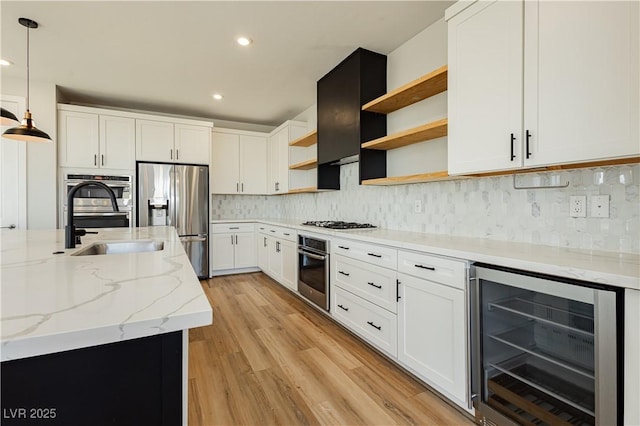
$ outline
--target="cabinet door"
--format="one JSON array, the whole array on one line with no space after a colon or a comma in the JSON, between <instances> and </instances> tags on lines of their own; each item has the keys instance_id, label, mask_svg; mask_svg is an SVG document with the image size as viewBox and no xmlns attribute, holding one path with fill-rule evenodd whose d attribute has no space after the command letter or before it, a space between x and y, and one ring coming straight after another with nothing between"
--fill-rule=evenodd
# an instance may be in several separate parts
<instances>
[{"instance_id":1,"label":"cabinet door","mask_svg":"<svg viewBox=\"0 0 640 426\"><path fill-rule=\"evenodd\" d=\"M268 237L262 234L258 234L257 241L256 240L257 246L258 266L262 271L267 272L268 268L268 256L269 250Z\"/></svg>"},{"instance_id":2,"label":"cabinet door","mask_svg":"<svg viewBox=\"0 0 640 426\"><path fill-rule=\"evenodd\" d=\"M130 170L135 169L135 120L131 118L101 115L99 119L100 141L99 145L100 157L99 161L100 167L115 169L125 169Z\"/></svg>"},{"instance_id":3,"label":"cabinet door","mask_svg":"<svg viewBox=\"0 0 640 426\"><path fill-rule=\"evenodd\" d=\"M244 194L267 194L267 139L264 137L245 135L240 135L240 192Z\"/></svg>"},{"instance_id":4,"label":"cabinet door","mask_svg":"<svg viewBox=\"0 0 640 426\"><path fill-rule=\"evenodd\" d=\"M143 161L152 161L175 162L174 143L174 125L171 123L157 121L143 120L136 120L136 160Z\"/></svg>"},{"instance_id":5,"label":"cabinet door","mask_svg":"<svg viewBox=\"0 0 640 426\"><path fill-rule=\"evenodd\" d=\"M201 164L208 165L210 157L211 133L211 129L208 127L180 124L174 124L175 138L175 152L174 157L176 162L194 164Z\"/></svg>"},{"instance_id":6,"label":"cabinet door","mask_svg":"<svg viewBox=\"0 0 640 426\"><path fill-rule=\"evenodd\" d=\"M639 132L640 74L638 25L640 4L636 1L604 2L527 2L525 4L525 81L524 128L530 132L530 154L524 164L530 166L577 162L636 155L640 153Z\"/></svg>"},{"instance_id":7,"label":"cabinet door","mask_svg":"<svg viewBox=\"0 0 640 426\"><path fill-rule=\"evenodd\" d=\"M235 268L244 268L257 266L257 258L256 235L252 231L251 233L239 233L235 234Z\"/></svg>"},{"instance_id":8,"label":"cabinet door","mask_svg":"<svg viewBox=\"0 0 640 426\"><path fill-rule=\"evenodd\" d=\"M217 194L235 194L239 192L240 185L239 178L239 163L240 161L239 138L238 134L220 133L213 132L211 163L210 184L211 192Z\"/></svg>"},{"instance_id":9,"label":"cabinet door","mask_svg":"<svg viewBox=\"0 0 640 426\"><path fill-rule=\"evenodd\" d=\"M281 194L288 192L289 188L289 129L285 128L277 134L277 154L278 158L277 163L277 176L278 188L277 193Z\"/></svg>"},{"instance_id":10,"label":"cabinet door","mask_svg":"<svg viewBox=\"0 0 640 426\"><path fill-rule=\"evenodd\" d=\"M228 269L234 269L234 248L235 236L231 233L226 234L211 234L211 269L212 271Z\"/></svg>"},{"instance_id":11,"label":"cabinet door","mask_svg":"<svg viewBox=\"0 0 640 426\"><path fill-rule=\"evenodd\" d=\"M466 404L466 383L467 379L466 354L465 301L464 291L443 285L399 273L399 285L400 297L398 311L398 359L415 371L430 384L450 397L454 398L460 404Z\"/></svg>"},{"instance_id":12,"label":"cabinet door","mask_svg":"<svg viewBox=\"0 0 640 426\"><path fill-rule=\"evenodd\" d=\"M59 158L60 166L65 167L73 167L98 168L99 144L99 119L97 114L67 111L59 111L58 116L59 140Z\"/></svg>"},{"instance_id":13,"label":"cabinet door","mask_svg":"<svg viewBox=\"0 0 640 426\"><path fill-rule=\"evenodd\" d=\"M521 154L523 101L522 92L523 68L523 3L515 1L500 0L493 2L477 2L448 21L448 166L450 174L458 174L513 169L522 166ZM511 134L513 134L513 156L511 150Z\"/></svg>"},{"instance_id":14,"label":"cabinet door","mask_svg":"<svg viewBox=\"0 0 640 426\"><path fill-rule=\"evenodd\" d=\"M268 254L267 258L268 262L268 274L274 279L279 282L281 282L282 272L282 258L281 245L280 241L270 237L267 237L268 249Z\"/></svg>"},{"instance_id":15,"label":"cabinet door","mask_svg":"<svg viewBox=\"0 0 640 426\"><path fill-rule=\"evenodd\" d=\"M270 194L279 194L280 192L278 188L279 186L278 180L279 180L279 144L279 139L277 135L273 135L268 138L268 170L267 193Z\"/></svg>"},{"instance_id":16,"label":"cabinet door","mask_svg":"<svg viewBox=\"0 0 640 426\"><path fill-rule=\"evenodd\" d=\"M280 244L282 255L282 276L281 283L292 290L297 291L297 266L298 260L296 243L282 239Z\"/></svg>"}]
</instances>

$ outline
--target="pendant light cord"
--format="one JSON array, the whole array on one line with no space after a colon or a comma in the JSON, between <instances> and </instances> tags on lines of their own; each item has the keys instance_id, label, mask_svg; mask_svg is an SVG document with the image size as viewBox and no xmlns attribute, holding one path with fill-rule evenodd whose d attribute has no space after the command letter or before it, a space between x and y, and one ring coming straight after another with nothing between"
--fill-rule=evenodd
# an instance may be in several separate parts
<instances>
[{"instance_id":1,"label":"pendant light cord","mask_svg":"<svg viewBox=\"0 0 640 426\"><path fill-rule=\"evenodd\" d=\"M30 95L29 90L29 55L30 57L29 51L29 47L30 43L29 41L30 25L27 25L27 52L26 65L27 83L27 87L26 106L26 110L29 111L29 99Z\"/></svg>"}]
</instances>

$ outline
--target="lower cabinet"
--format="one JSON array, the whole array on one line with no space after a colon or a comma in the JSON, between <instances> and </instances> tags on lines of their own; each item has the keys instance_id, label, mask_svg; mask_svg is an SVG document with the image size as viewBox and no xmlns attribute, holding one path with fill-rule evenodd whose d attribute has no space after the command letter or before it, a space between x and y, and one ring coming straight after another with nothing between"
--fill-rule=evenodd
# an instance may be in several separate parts
<instances>
[{"instance_id":1,"label":"lower cabinet","mask_svg":"<svg viewBox=\"0 0 640 426\"><path fill-rule=\"evenodd\" d=\"M291 229L260 224L258 228L259 232L257 245L258 253L258 264L260 268L264 272L279 283L293 291L297 291L297 233Z\"/></svg>"},{"instance_id":2,"label":"lower cabinet","mask_svg":"<svg viewBox=\"0 0 640 426\"><path fill-rule=\"evenodd\" d=\"M281 283L292 290L297 291L297 262L298 258L297 253L297 243L287 240L282 240L280 249L282 256L282 272Z\"/></svg>"},{"instance_id":3,"label":"lower cabinet","mask_svg":"<svg viewBox=\"0 0 640 426\"><path fill-rule=\"evenodd\" d=\"M268 255L269 251L268 238L267 236L262 234L258 234L256 241L257 242L257 246L258 266L262 271L266 271L268 268Z\"/></svg>"},{"instance_id":4,"label":"lower cabinet","mask_svg":"<svg viewBox=\"0 0 640 426\"><path fill-rule=\"evenodd\" d=\"M211 226L210 250L211 256L210 268L211 275L221 275L221 271L230 272L233 270L244 271L248 268L255 268L258 263L255 228L254 223L219 223Z\"/></svg>"}]
</instances>

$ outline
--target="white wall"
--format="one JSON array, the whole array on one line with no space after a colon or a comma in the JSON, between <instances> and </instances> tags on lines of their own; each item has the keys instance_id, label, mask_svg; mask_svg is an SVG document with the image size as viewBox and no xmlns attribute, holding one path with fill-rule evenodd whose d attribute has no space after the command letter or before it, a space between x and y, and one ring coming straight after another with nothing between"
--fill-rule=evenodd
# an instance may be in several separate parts
<instances>
[{"instance_id":1,"label":"white wall","mask_svg":"<svg viewBox=\"0 0 640 426\"><path fill-rule=\"evenodd\" d=\"M47 143L28 143L26 156L27 168L27 229L43 229L56 228L57 217L57 151L56 87L54 83L30 80L30 107L36 127L45 132L51 137L53 142ZM5 95L26 96L26 83L24 79L7 78L2 76L0 91Z\"/></svg>"}]
</instances>

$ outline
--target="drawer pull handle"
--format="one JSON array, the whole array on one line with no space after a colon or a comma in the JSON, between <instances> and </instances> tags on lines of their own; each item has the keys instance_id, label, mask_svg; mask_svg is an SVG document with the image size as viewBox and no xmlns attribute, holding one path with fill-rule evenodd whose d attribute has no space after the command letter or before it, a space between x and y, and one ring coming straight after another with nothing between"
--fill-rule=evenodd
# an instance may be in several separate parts
<instances>
[{"instance_id":1,"label":"drawer pull handle","mask_svg":"<svg viewBox=\"0 0 640 426\"><path fill-rule=\"evenodd\" d=\"M368 321L367 324L378 330L381 330L381 326L379 326L375 325L372 321Z\"/></svg>"},{"instance_id":2,"label":"drawer pull handle","mask_svg":"<svg viewBox=\"0 0 640 426\"><path fill-rule=\"evenodd\" d=\"M349 250L349 247L342 246L338 246L340 249Z\"/></svg>"},{"instance_id":3,"label":"drawer pull handle","mask_svg":"<svg viewBox=\"0 0 640 426\"><path fill-rule=\"evenodd\" d=\"M290 233L282 233L286 236L290 236Z\"/></svg>"},{"instance_id":4,"label":"drawer pull handle","mask_svg":"<svg viewBox=\"0 0 640 426\"><path fill-rule=\"evenodd\" d=\"M427 269L425 270L435 271L435 267L426 266L418 264L415 264L414 266L421 269Z\"/></svg>"},{"instance_id":5,"label":"drawer pull handle","mask_svg":"<svg viewBox=\"0 0 640 426\"><path fill-rule=\"evenodd\" d=\"M382 258L382 255L380 255L373 253L366 253L370 256L372 256L378 258Z\"/></svg>"},{"instance_id":6,"label":"drawer pull handle","mask_svg":"<svg viewBox=\"0 0 640 426\"><path fill-rule=\"evenodd\" d=\"M350 274L342 271L338 271L339 273L346 276L350 276Z\"/></svg>"},{"instance_id":7,"label":"drawer pull handle","mask_svg":"<svg viewBox=\"0 0 640 426\"><path fill-rule=\"evenodd\" d=\"M277 231L273 230L270 230L271 233L275 233Z\"/></svg>"},{"instance_id":8,"label":"drawer pull handle","mask_svg":"<svg viewBox=\"0 0 640 426\"><path fill-rule=\"evenodd\" d=\"M238 227L230 227L227 229L241 229Z\"/></svg>"},{"instance_id":9,"label":"drawer pull handle","mask_svg":"<svg viewBox=\"0 0 640 426\"><path fill-rule=\"evenodd\" d=\"M339 304L338 307L345 311L349 311L349 308L347 307L342 306L344 305Z\"/></svg>"},{"instance_id":10,"label":"drawer pull handle","mask_svg":"<svg viewBox=\"0 0 640 426\"><path fill-rule=\"evenodd\" d=\"M378 289L381 289L382 287L382 285L376 285L376 284L372 282L368 282L368 285L372 286Z\"/></svg>"}]
</instances>

